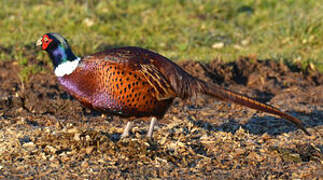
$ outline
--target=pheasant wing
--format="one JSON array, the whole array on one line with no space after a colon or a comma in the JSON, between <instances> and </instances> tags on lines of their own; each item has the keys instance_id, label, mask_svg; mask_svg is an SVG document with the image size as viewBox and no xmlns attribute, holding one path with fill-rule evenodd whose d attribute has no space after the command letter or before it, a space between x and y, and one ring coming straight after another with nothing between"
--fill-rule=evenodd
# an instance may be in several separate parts
<instances>
[{"instance_id":1,"label":"pheasant wing","mask_svg":"<svg viewBox=\"0 0 323 180\"><path fill-rule=\"evenodd\" d=\"M131 48L126 48L110 49L106 51L96 54L92 56L97 58L102 59L109 64L119 68L123 70L123 71L127 71L135 73L136 72L144 78L154 89L155 97L159 100L163 100L172 98L176 97L176 93L168 80L159 69L155 66L154 62L157 60L148 53L139 48L133 48L129 47Z\"/></svg>"}]
</instances>

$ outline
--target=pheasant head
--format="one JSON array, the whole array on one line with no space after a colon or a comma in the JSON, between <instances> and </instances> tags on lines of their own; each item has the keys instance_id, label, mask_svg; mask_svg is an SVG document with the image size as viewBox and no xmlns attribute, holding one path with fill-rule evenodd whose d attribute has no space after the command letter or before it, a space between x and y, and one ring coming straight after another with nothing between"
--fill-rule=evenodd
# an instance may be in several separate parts
<instances>
[{"instance_id":1,"label":"pheasant head","mask_svg":"<svg viewBox=\"0 0 323 180\"><path fill-rule=\"evenodd\" d=\"M51 59L54 66L55 75L59 77L72 73L76 68L79 63L80 59L79 57L75 56L70 47L66 39L65 39L60 35L56 33L47 33L42 36L36 43L37 46L39 46L49 54L50 59Z\"/></svg>"}]
</instances>

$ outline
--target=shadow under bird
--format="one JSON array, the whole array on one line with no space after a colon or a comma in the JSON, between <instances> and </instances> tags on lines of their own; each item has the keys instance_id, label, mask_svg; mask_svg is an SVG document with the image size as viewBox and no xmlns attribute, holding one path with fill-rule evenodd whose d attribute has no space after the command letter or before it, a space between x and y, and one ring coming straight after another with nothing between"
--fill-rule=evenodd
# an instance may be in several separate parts
<instances>
[{"instance_id":1,"label":"shadow under bird","mask_svg":"<svg viewBox=\"0 0 323 180\"><path fill-rule=\"evenodd\" d=\"M82 57L78 57L74 55L66 39L56 33L46 33L37 42L37 46L39 46L48 53L54 67L55 74L61 86L71 95L85 106L106 113L126 117L138 118L143 117L150 117L152 118L147 135L151 139L156 121L162 118L176 97L184 99L200 94L205 94L214 97L219 100L228 101L254 109L277 115L293 123L308 135L310 135L300 120L269 105L257 101L243 95L239 94L215 84L205 82L192 76L170 60L163 56L148 50L137 47L127 47L110 49L87 56ZM131 120L127 124L121 137L125 137L129 135L129 131L133 125Z\"/></svg>"}]
</instances>

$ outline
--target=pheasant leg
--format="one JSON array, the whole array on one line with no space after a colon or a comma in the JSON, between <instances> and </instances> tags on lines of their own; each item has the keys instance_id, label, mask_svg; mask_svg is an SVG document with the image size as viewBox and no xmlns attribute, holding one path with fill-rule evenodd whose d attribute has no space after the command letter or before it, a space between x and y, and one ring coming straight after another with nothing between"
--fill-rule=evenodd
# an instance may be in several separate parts
<instances>
[{"instance_id":1,"label":"pheasant leg","mask_svg":"<svg viewBox=\"0 0 323 180\"><path fill-rule=\"evenodd\" d=\"M157 121L156 117L152 117L152 118L149 129L147 133L147 137L151 139L153 134L154 127Z\"/></svg>"},{"instance_id":2,"label":"pheasant leg","mask_svg":"<svg viewBox=\"0 0 323 180\"><path fill-rule=\"evenodd\" d=\"M128 121L128 122L121 136L121 138L125 138L129 136L129 133L132 128L133 124L132 121Z\"/></svg>"}]
</instances>

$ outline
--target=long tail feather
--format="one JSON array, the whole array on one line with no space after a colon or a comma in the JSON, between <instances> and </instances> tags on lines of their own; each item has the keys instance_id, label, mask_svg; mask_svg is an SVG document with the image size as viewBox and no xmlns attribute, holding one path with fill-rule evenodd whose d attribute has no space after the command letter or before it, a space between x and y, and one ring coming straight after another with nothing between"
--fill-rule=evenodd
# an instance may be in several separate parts
<instances>
[{"instance_id":1,"label":"long tail feather","mask_svg":"<svg viewBox=\"0 0 323 180\"><path fill-rule=\"evenodd\" d=\"M204 82L199 82L199 86L200 92L214 97L224 101L230 101L237 104L249 107L250 108L277 115L293 123L299 128L304 131L307 135L311 135L305 128L302 121L288 114L283 112L276 108L271 106L252 99L250 98L235 92L231 91L219 86L213 84L209 85Z\"/></svg>"}]
</instances>

